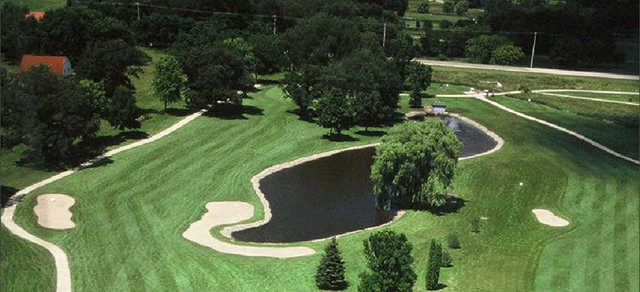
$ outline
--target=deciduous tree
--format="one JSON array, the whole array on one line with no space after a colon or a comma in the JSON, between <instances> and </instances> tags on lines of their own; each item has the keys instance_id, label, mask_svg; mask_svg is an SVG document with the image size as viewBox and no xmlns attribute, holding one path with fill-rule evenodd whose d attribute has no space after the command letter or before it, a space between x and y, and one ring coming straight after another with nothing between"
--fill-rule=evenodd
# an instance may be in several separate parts
<instances>
[{"instance_id":1,"label":"deciduous tree","mask_svg":"<svg viewBox=\"0 0 640 292\"><path fill-rule=\"evenodd\" d=\"M164 110L166 111L168 103L172 103L181 100L185 93L187 81L187 76L183 73L181 65L175 57L171 56L164 57L156 64L154 78L152 82L155 94L164 102Z\"/></svg>"}]
</instances>

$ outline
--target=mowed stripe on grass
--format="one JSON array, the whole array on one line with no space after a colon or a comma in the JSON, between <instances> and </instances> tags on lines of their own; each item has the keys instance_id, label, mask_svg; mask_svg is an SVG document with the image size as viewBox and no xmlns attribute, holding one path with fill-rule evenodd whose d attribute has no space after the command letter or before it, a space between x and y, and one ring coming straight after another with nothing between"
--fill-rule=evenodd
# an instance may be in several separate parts
<instances>
[{"instance_id":1,"label":"mowed stripe on grass","mask_svg":"<svg viewBox=\"0 0 640 292\"><path fill-rule=\"evenodd\" d=\"M295 108L292 103L283 100L279 89L269 87L244 102L264 110L264 115L245 115L246 119L225 120L213 117L201 117L178 131L154 143L116 155L112 163L84 170L34 192L19 205L15 220L26 229L61 246L69 255L75 291L154 291L172 289L183 291L211 290L230 291L308 291L314 289L313 275L321 255L283 260L224 255L186 241L180 236L186 227L205 212L204 205L208 201L232 200L247 201L257 207L253 220L262 218L262 208L251 187L249 178L269 166L320 152L375 142L377 138L353 134L359 129L347 132L359 141L335 143L321 138L327 131L286 112ZM601 215L588 212L591 203L579 208L562 203L567 199L577 203L580 189L568 183L585 178L592 179L594 185L606 185L621 179L631 182L637 173L633 167L568 135L519 118L473 99L435 99L447 103L449 108L481 123L505 139L505 147L494 154L461 162L453 191L467 201L457 213L437 217L427 212L408 212L402 219L386 228L405 233L414 246L414 268L419 276L414 290L422 291L430 238L443 239L449 232L458 231L463 248L452 252L455 267L443 269L442 280L453 291L520 291L533 289L536 273L546 269L547 253L541 253L545 244L568 238L572 249L588 249L588 245L575 243L577 230L590 230L580 222ZM77 226L74 230L62 232L47 231L37 227L31 210L37 193L61 192L73 195L78 201L72 209ZM361 242L372 232L362 232L339 239L347 266L347 278L352 284L349 290L356 291L359 273L366 269ZM530 209L545 206L572 223L568 229L556 229L537 223ZM470 233L470 219L487 215L480 234ZM624 234L636 242L626 247L637 275L637 252L629 246L637 246L637 235ZM586 289L589 285L583 272L577 275L577 284ZM624 187L619 195L633 201L632 187ZM600 176L601 166L618 170L615 174ZM558 253L558 265L572 260L566 253ZM325 243L303 243L319 251ZM591 234L594 240L607 241L603 234ZM613 196L602 194L605 201L612 200ZM405 97L401 103L405 109L408 103Z\"/></svg>"}]
</instances>

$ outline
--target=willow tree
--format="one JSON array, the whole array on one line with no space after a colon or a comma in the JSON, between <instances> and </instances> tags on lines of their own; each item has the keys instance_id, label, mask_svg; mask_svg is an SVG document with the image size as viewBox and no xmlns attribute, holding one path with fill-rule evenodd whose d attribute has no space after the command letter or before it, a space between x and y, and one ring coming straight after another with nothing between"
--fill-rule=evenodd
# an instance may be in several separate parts
<instances>
[{"instance_id":1,"label":"willow tree","mask_svg":"<svg viewBox=\"0 0 640 292\"><path fill-rule=\"evenodd\" d=\"M373 183L373 191L376 198L377 208L385 210L390 210L393 203L402 207L419 208L439 207L446 203L446 194L454 175L461 143L450 128L440 119L428 119L424 122L407 122L394 126L382 139L382 143L377 147L375 157L370 176Z\"/></svg>"}]
</instances>

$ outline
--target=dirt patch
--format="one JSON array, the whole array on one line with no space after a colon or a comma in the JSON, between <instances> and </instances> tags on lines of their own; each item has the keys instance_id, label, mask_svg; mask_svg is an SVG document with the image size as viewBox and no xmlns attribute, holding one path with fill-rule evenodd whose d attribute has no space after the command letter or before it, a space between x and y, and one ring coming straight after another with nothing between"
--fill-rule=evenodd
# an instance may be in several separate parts
<instances>
[{"instance_id":1,"label":"dirt patch","mask_svg":"<svg viewBox=\"0 0 640 292\"><path fill-rule=\"evenodd\" d=\"M75 204L75 199L70 196L62 194L45 194L37 197L37 203L34 208L34 212L38 218L37 223L41 226L49 229L62 230L74 228L75 226L71 219L73 214L70 212L69 208Z\"/></svg>"},{"instance_id":2,"label":"dirt patch","mask_svg":"<svg viewBox=\"0 0 640 292\"><path fill-rule=\"evenodd\" d=\"M254 209L253 205L243 202L211 202L205 205L208 212L203 215L201 219L191 224L182 235L186 239L201 245L223 253L247 256L274 257L275 258L287 258L311 255L315 253L313 249L306 247L295 247L289 246L285 247L261 246L254 246L238 245L231 243L221 241L213 237L209 232L213 227L223 225L237 223L249 219L253 217Z\"/></svg>"},{"instance_id":3,"label":"dirt patch","mask_svg":"<svg viewBox=\"0 0 640 292\"><path fill-rule=\"evenodd\" d=\"M550 211L545 209L533 209L532 211L535 215L538 221L543 224L555 227L559 227L568 226L569 222L561 217L557 216Z\"/></svg>"}]
</instances>

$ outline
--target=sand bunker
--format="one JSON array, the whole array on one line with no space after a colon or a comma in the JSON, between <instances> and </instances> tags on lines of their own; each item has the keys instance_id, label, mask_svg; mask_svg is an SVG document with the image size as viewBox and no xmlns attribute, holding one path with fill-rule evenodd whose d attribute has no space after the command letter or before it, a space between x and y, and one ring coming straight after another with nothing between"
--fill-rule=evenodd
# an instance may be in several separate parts
<instances>
[{"instance_id":1,"label":"sand bunker","mask_svg":"<svg viewBox=\"0 0 640 292\"><path fill-rule=\"evenodd\" d=\"M182 235L185 239L210 248L223 253L247 256L256 256L280 258L287 258L311 255L315 253L313 249L306 247L271 247L251 246L237 245L221 241L215 238L210 234L210 230L216 226L236 223L252 218L254 210L253 205L243 202L211 202L205 205L208 212L203 215L201 219L191 224Z\"/></svg>"},{"instance_id":2,"label":"sand bunker","mask_svg":"<svg viewBox=\"0 0 640 292\"><path fill-rule=\"evenodd\" d=\"M543 224L556 227L561 227L569 225L569 222L566 220L553 214L551 211L544 209L533 209L532 211L535 215L538 221Z\"/></svg>"},{"instance_id":3,"label":"sand bunker","mask_svg":"<svg viewBox=\"0 0 640 292\"><path fill-rule=\"evenodd\" d=\"M75 204L75 200L70 196L62 194L45 194L37 197L37 203L33 210L38 218L37 223L43 227L51 229L61 230L74 228L75 224L71 221L72 214L68 209Z\"/></svg>"}]
</instances>

